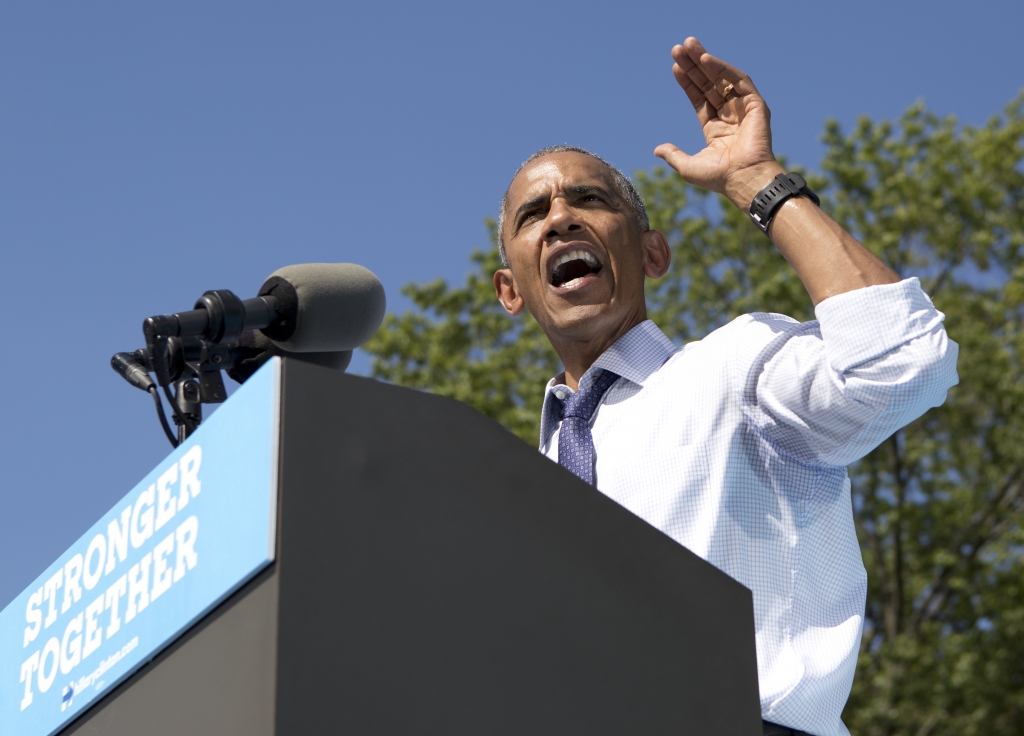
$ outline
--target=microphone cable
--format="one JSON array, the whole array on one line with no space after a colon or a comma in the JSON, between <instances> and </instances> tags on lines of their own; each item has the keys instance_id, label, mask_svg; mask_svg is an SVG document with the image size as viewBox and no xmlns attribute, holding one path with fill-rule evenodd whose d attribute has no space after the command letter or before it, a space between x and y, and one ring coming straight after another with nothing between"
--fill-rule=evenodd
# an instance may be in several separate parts
<instances>
[{"instance_id":1,"label":"microphone cable","mask_svg":"<svg viewBox=\"0 0 1024 736\"><path fill-rule=\"evenodd\" d=\"M147 389L147 393L151 394L154 400L159 419L163 430L173 448L178 448L178 443L176 438L170 427L162 402L159 396L159 392L154 384Z\"/></svg>"}]
</instances>

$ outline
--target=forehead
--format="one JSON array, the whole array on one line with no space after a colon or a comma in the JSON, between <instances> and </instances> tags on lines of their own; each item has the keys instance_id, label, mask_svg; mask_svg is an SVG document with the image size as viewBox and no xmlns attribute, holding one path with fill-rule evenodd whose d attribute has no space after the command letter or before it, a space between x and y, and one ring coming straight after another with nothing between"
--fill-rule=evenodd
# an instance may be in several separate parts
<instances>
[{"instance_id":1,"label":"forehead","mask_svg":"<svg viewBox=\"0 0 1024 736\"><path fill-rule=\"evenodd\" d=\"M586 184L595 184L614 191L614 185L607 166L593 157L575 152L561 152L543 156L530 163L516 175L509 187L508 198L510 209L514 209L521 202L538 195L546 193L560 186Z\"/></svg>"}]
</instances>

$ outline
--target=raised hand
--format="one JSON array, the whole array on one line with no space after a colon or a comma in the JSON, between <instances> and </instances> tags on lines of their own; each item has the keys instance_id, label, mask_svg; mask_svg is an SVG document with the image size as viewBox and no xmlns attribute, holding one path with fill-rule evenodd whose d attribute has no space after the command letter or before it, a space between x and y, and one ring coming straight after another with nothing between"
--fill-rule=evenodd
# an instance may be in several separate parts
<instances>
[{"instance_id":1,"label":"raised hand","mask_svg":"<svg viewBox=\"0 0 1024 736\"><path fill-rule=\"evenodd\" d=\"M655 154L666 161L688 182L706 189L724 194L745 212L758 191L783 170L772 153L769 109L748 76L730 65L709 54L695 37L688 37L684 43L673 48L673 74L693 105L708 146L694 155L687 154L671 143L662 144L655 149Z\"/></svg>"}]
</instances>

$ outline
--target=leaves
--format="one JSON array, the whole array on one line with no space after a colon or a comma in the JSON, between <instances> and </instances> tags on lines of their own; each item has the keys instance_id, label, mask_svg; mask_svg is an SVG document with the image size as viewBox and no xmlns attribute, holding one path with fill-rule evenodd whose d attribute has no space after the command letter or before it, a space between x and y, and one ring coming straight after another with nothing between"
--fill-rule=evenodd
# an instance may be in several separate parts
<instances>
[{"instance_id":1,"label":"leaves","mask_svg":"<svg viewBox=\"0 0 1024 736\"><path fill-rule=\"evenodd\" d=\"M835 121L826 123L820 177L803 172L832 215L902 276L918 276L947 318L947 331L960 346L960 382L943 405L906 427L850 468L856 524L869 577L865 632L857 675L844 718L854 734L923 736L1024 733L1024 379L1024 97L1024 93L982 127L958 126L953 118L940 119L916 103L895 123L861 119L848 135ZM494 248L472 254L473 270L461 288L438 282L404 287L417 310L389 317L368 346L376 377L462 399L535 445L544 383L559 370L558 360L532 317L509 318L495 300L491 276L500 264ZM718 197L688 186L673 173L657 168L636 175L653 226L667 235L674 255L669 274L648 284L649 315L677 342L696 339L740 314L753 311L783 312L799 319L813 319L810 300L795 273L746 216Z\"/></svg>"}]
</instances>

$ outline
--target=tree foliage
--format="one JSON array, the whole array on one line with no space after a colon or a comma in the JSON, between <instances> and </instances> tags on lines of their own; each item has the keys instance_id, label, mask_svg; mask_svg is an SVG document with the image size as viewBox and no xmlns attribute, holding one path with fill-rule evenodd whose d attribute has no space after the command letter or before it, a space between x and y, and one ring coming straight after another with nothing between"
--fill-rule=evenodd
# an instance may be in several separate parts
<instances>
[{"instance_id":1,"label":"tree foliage","mask_svg":"<svg viewBox=\"0 0 1024 736\"><path fill-rule=\"evenodd\" d=\"M946 403L900 431L851 468L856 524L869 577L866 623L857 676L844 718L854 734L923 736L1024 733L1024 412L1024 94L982 127L959 126L914 104L895 124L861 119L848 134L835 122L826 123L821 174L807 176L832 215L903 277L917 276L947 319L948 334L960 345L960 385L951 391ZM529 315L511 320L495 301L491 276L500 263L493 247L472 254L474 269L460 288L441 281L404 287L417 309L389 318L368 346L376 377L465 400L530 443L536 442L542 386L560 367L539 326ZM745 311L772 311L812 320L812 306L797 276L743 214L715 196L688 186L676 176L659 168L636 175L653 224L667 235L674 255L670 273L648 285L649 315L676 341L696 339Z\"/></svg>"}]
</instances>

